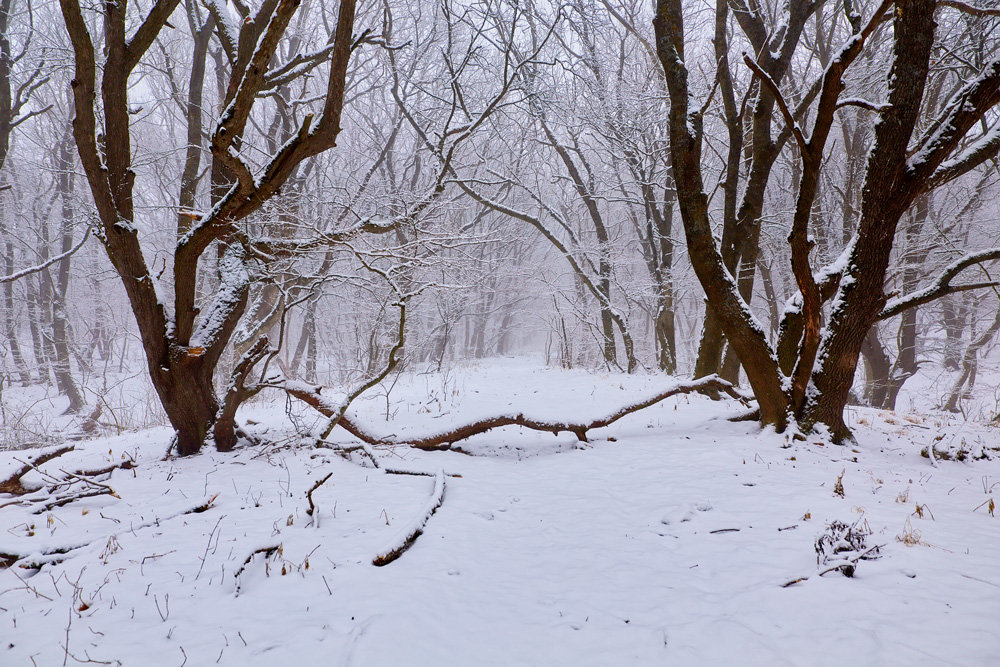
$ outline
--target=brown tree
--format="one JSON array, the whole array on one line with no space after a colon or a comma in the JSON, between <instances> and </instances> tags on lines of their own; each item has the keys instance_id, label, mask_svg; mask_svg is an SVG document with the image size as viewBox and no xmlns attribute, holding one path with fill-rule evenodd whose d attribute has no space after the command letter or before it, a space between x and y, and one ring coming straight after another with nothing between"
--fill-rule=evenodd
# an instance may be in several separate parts
<instances>
[{"instance_id":1,"label":"brown tree","mask_svg":"<svg viewBox=\"0 0 1000 667\"><path fill-rule=\"evenodd\" d=\"M264 0L255 14L240 3L235 3L245 17L236 30L223 5L209 1L210 16L202 20L193 1L187 8L192 25L195 58L190 87L189 144L179 203L176 239L172 254L173 296L172 309L157 295L156 280L145 258L134 201L137 173L133 170L132 119L129 103L130 78L178 5L180 0L157 0L131 36L127 34L128 0L109 0L83 11L79 0L59 0L73 51L75 70L72 84L75 108L73 134L100 221L102 242L125 290L137 324L153 386L176 433L177 451L184 456L198 451L212 429L217 448L225 450L235 445L235 406L244 395L231 386L222 419L213 380L219 361L246 309L253 262L267 262L272 253L295 247L274 248L254 240L241 223L275 197L302 162L334 146L340 129L347 71L354 44L355 0L340 0L338 20L327 45L317 53L298 53L284 62L275 55L301 0ZM292 136L255 169L249 155L261 148L246 141L248 121L266 91L325 62L330 69L318 114L305 114ZM196 208L192 180L199 170L205 42L213 25L228 59L222 111L209 135L212 179L210 207ZM203 260L210 247L216 249L217 287L201 301L197 297L198 282L205 269ZM242 372L267 353L266 343L247 351L237 368ZM102 52L96 52L89 27L102 25ZM97 53L104 53L103 67L97 68ZM364 230L361 222L348 233Z\"/></svg>"},{"instance_id":2,"label":"brown tree","mask_svg":"<svg viewBox=\"0 0 1000 667\"><path fill-rule=\"evenodd\" d=\"M690 258L723 332L742 363L758 401L761 422L782 428L793 418L806 429L824 423L838 440L851 435L842 417L864 341L874 323L946 294L983 285L952 285L951 280L965 267L997 257L996 251L974 254L953 264L930 286L891 301L884 288L898 223L918 198L978 167L1000 150L1000 132L989 128L988 114L1000 101L1000 58L986 63L955 90L938 114L927 117L922 113L936 33L934 0L882 1L864 22L850 3L845 3L853 34L828 62L816 84L815 104L810 104L812 128L809 132L771 73L757 58L745 56L745 62L773 98L794 141L800 160L795 208L789 227L792 271L799 291L796 307L786 308L776 348L772 348L741 292L724 254L712 236L712 216L702 171L703 110L694 106L685 51L684 13L681 0L658 0L654 20L657 50L669 90L672 165ZM869 153L861 193L857 229L838 263L818 272L811 267L809 224L815 205L829 137L841 108L856 105L876 114L875 141ZM846 74L875 32L890 24L892 29L885 103L842 97ZM816 5L808 0L791 0L786 10L791 17ZM947 3L950 10L979 12L964 3ZM828 301L827 326L821 326Z\"/></svg>"}]
</instances>

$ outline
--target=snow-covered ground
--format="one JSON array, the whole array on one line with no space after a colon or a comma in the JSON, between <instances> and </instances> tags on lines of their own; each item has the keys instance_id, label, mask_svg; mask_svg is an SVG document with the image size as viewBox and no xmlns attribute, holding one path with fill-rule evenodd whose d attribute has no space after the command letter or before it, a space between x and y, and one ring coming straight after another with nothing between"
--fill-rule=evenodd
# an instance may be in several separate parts
<instances>
[{"instance_id":1,"label":"snow-covered ground","mask_svg":"<svg viewBox=\"0 0 1000 667\"><path fill-rule=\"evenodd\" d=\"M943 452L965 447L972 455L1000 446L999 431L925 411L919 414L850 410L859 442L848 447L796 440L725 419L742 409L733 402L681 395L592 433L591 442L509 428L476 437L463 446L474 455L395 448L375 451L384 468L446 474L443 502L410 549L384 568L371 564L407 525L424 514L436 484L435 477L390 474L357 457L351 462L329 450L295 447L291 419L306 427L312 415L296 407L289 418L283 398L251 405L241 417L274 445L163 461L170 431L156 428L74 443L77 449L42 466L50 472L94 469L132 458L134 470L115 470L107 482L120 498L100 495L37 514L0 494L0 552L44 560L40 553L78 546L38 571L17 566L0 570L0 665L57 665L89 660L123 665L269 665L277 663L375 665L1000 664L1000 517L990 516L988 501L1000 498L1000 460L931 460L919 454L933 440ZM373 395L351 409L375 431L398 434L431 432L487 414L516 411L543 418L593 418L672 383L669 378L560 371L509 361L433 374L404 375L386 396ZM833 520L854 525L881 549L881 559L860 561L853 579L834 571L821 577L814 543ZM0 452L0 480L22 460L38 451ZM317 509L310 517L307 490L328 474L332 475L311 495Z\"/></svg>"}]
</instances>

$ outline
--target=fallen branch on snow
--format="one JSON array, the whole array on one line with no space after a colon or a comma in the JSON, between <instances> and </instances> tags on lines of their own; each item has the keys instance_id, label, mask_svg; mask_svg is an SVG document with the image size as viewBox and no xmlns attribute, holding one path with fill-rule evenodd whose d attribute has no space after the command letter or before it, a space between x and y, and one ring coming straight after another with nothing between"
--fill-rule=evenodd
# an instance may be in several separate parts
<instances>
[{"instance_id":1,"label":"fallen branch on snow","mask_svg":"<svg viewBox=\"0 0 1000 667\"><path fill-rule=\"evenodd\" d=\"M96 470L71 472L60 468L61 477L42 470L39 466L73 450L73 445L45 451L27 460L15 459L21 466L0 483L0 492L15 496L14 500L0 504L0 509L11 505L34 506L33 514L40 514L81 499L104 495L119 498L112 487L94 478L103 475L109 476L116 469L132 469L136 466L132 461L128 460ZM45 482L40 487L27 488L22 481L23 476L32 471L37 472Z\"/></svg>"},{"instance_id":2,"label":"fallen branch on snow","mask_svg":"<svg viewBox=\"0 0 1000 667\"><path fill-rule=\"evenodd\" d=\"M734 387L735 386L715 375L688 382L681 383L641 401L623 407L608 416L585 423L553 422L526 417L523 413L491 417L435 434L418 437L381 437L372 433L346 414L340 414L337 424L362 441L370 445L406 445L425 450L447 450L454 443L499 427L516 425L534 430L558 434L564 432L574 433L580 441L587 442L587 431L608 426L628 415L656 404L672 396L712 390L723 392L745 404L749 400ZM336 408L321 395L322 386L307 386L300 383L287 383L279 387L290 395L306 403L327 417L336 417Z\"/></svg>"},{"instance_id":3,"label":"fallen branch on snow","mask_svg":"<svg viewBox=\"0 0 1000 667\"><path fill-rule=\"evenodd\" d=\"M314 501L312 496L315 491L327 481L329 480L333 473L328 473L327 475L317 480L307 492L306 494L309 505L309 508L305 511L310 518L310 525L319 528L319 520Z\"/></svg>"},{"instance_id":4,"label":"fallen branch on snow","mask_svg":"<svg viewBox=\"0 0 1000 667\"><path fill-rule=\"evenodd\" d=\"M21 467L4 480L0 482L0 493L5 493L13 495L24 495L33 491L35 489L28 489L23 486L20 479L26 474L34 470L39 466L62 455L74 450L75 446L66 446L58 448L44 451L33 458L25 461Z\"/></svg>"},{"instance_id":5,"label":"fallen branch on snow","mask_svg":"<svg viewBox=\"0 0 1000 667\"><path fill-rule=\"evenodd\" d=\"M399 532L386 548L381 551L372 561L374 566L384 566L399 558L415 541L422 533L427 522L442 503L445 489L445 475L443 469L437 472L432 493L421 513L414 521Z\"/></svg>"},{"instance_id":6,"label":"fallen branch on snow","mask_svg":"<svg viewBox=\"0 0 1000 667\"><path fill-rule=\"evenodd\" d=\"M66 544L49 548L42 551L34 550L27 552L19 551L0 544L0 568L17 565L23 569L39 569L42 565L59 563L74 555L79 551L96 543L105 543L111 538L116 538L127 533L133 533L137 530L152 526L158 526L162 522L185 515L205 512L212 507L219 494L207 498L198 504L164 516L158 516L109 535L102 535L94 539L83 542Z\"/></svg>"},{"instance_id":7,"label":"fallen branch on snow","mask_svg":"<svg viewBox=\"0 0 1000 667\"><path fill-rule=\"evenodd\" d=\"M280 544L270 545L256 549L249 554L236 572L234 576L236 583L237 592L239 592L239 578L249 565L257 554L263 554L265 561L265 568L269 573L268 559L276 553L280 554L284 545Z\"/></svg>"}]
</instances>

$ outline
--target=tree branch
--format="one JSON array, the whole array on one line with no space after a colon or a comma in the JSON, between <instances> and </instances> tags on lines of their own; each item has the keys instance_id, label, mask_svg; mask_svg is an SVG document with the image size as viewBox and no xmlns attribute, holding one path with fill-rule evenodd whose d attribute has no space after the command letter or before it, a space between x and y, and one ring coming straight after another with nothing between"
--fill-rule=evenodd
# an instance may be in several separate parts
<instances>
[{"instance_id":1,"label":"tree branch","mask_svg":"<svg viewBox=\"0 0 1000 667\"><path fill-rule=\"evenodd\" d=\"M151 45L178 4L180 0L158 0L126 46L125 65L126 71L131 72Z\"/></svg>"},{"instance_id":2,"label":"tree branch","mask_svg":"<svg viewBox=\"0 0 1000 667\"><path fill-rule=\"evenodd\" d=\"M530 418L521 413L495 416L457 427L439 433L416 437L381 437L373 434L346 414L340 417L339 425L356 437L370 445L405 445L424 450L438 450L449 449L453 443L505 426L520 426L533 430L556 434L567 432L575 434L580 441L587 441L587 432L593 429L606 427L628 415L656 404L676 395L710 391L723 392L744 403L748 400L730 383L713 375L689 382L681 383L641 401L627 405L608 415L585 423L555 422ZM337 408L321 395L322 387L287 383L277 387L329 417L334 415Z\"/></svg>"},{"instance_id":3,"label":"tree branch","mask_svg":"<svg viewBox=\"0 0 1000 667\"><path fill-rule=\"evenodd\" d=\"M930 285L912 294L894 299L886 304L879 316L880 320L895 316L908 309L922 305L952 293L996 286L1000 283L992 281L966 285L953 286L950 281L968 267L992 260L1000 259L1000 249L996 248L968 255L953 262L946 267L938 278Z\"/></svg>"},{"instance_id":4,"label":"tree branch","mask_svg":"<svg viewBox=\"0 0 1000 667\"><path fill-rule=\"evenodd\" d=\"M0 276L0 284L12 282L27 276L43 271L49 267L76 253L85 243L88 239L90 234L90 229L88 226L82 239L74 247L67 251L53 257L41 264L15 272L5 276Z\"/></svg>"}]
</instances>

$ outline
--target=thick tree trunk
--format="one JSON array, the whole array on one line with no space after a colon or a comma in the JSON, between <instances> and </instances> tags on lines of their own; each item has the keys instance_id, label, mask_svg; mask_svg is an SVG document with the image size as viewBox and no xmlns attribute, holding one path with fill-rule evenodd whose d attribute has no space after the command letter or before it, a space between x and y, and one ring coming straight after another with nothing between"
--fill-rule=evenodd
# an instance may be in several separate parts
<instances>
[{"instance_id":1,"label":"thick tree trunk","mask_svg":"<svg viewBox=\"0 0 1000 667\"><path fill-rule=\"evenodd\" d=\"M869 159L858 231L860 241L852 249L819 356L821 363L811 377L816 390L811 401L804 405L800 420L808 427L817 423L826 424L835 439L850 438L850 432L843 417L865 337L878 318L887 300L884 290L886 273L899 220L920 192L922 184L909 177L907 150L920 110L934 36L934 0L913 0L896 8L892 69L890 73L889 107L876 126L874 147Z\"/></svg>"},{"instance_id":2,"label":"thick tree trunk","mask_svg":"<svg viewBox=\"0 0 1000 667\"><path fill-rule=\"evenodd\" d=\"M149 368L151 379L170 422L175 431L177 452L181 457L197 453L215 423L219 406L212 379L214 365L197 356L186 355L187 359L179 360L175 366L167 371L151 362ZM223 440L228 440L228 434L222 432ZM231 433L233 424L229 424Z\"/></svg>"},{"instance_id":3,"label":"thick tree trunk","mask_svg":"<svg viewBox=\"0 0 1000 667\"><path fill-rule=\"evenodd\" d=\"M778 364L768 345L765 334L739 295L733 276L725 264L714 239L709 217L709 204L701 168L702 116L690 108L690 93L684 55L685 38L681 0L658 0L653 23L656 35L657 52L664 70L669 92L670 112L670 137L672 169L691 263L714 311L725 329L729 341L741 358L760 408L760 422L783 428L787 422L788 399L784 391Z\"/></svg>"}]
</instances>

